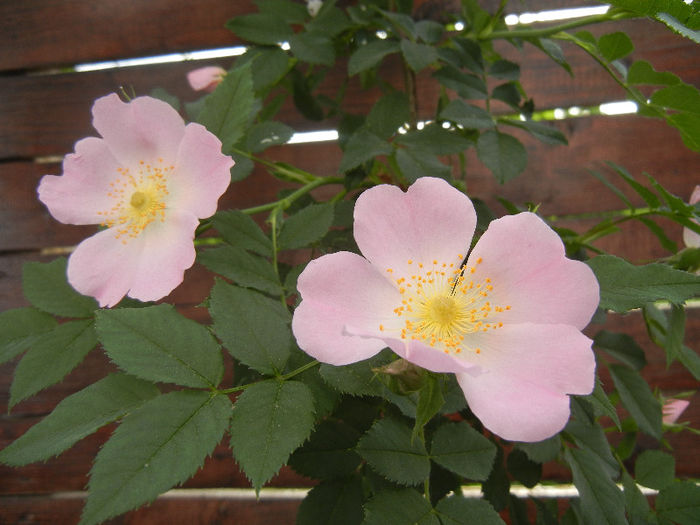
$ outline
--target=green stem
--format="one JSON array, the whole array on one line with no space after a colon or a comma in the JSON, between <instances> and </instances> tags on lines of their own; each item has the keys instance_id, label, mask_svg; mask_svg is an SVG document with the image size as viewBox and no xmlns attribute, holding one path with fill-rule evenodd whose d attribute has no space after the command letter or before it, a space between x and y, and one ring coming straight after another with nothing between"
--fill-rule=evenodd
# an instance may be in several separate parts
<instances>
[{"instance_id":1,"label":"green stem","mask_svg":"<svg viewBox=\"0 0 700 525\"><path fill-rule=\"evenodd\" d=\"M577 19L557 25L538 29L518 29L502 31L496 31L480 36L481 40L486 40L516 38L535 38L548 37L560 32L594 24L635 17L635 14L624 12L616 11L597 15L593 15Z\"/></svg>"},{"instance_id":2,"label":"green stem","mask_svg":"<svg viewBox=\"0 0 700 525\"><path fill-rule=\"evenodd\" d=\"M292 378L320 364L318 360L313 360L286 374L277 377L278 380L287 380ZM254 385L268 380L264 379L262 380L222 390L215 390L216 394L221 395L225 395L240 392Z\"/></svg>"}]
</instances>

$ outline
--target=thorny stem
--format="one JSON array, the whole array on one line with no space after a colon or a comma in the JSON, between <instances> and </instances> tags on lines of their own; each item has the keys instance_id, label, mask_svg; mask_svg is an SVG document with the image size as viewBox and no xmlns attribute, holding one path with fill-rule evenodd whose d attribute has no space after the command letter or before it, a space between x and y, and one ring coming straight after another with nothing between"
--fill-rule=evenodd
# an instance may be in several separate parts
<instances>
[{"instance_id":1,"label":"thorny stem","mask_svg":"<svg viewBox=\"0 0 700 525\"><path fill-rule=\"evenodd\" d=\"M282 381L290 379L320 364L318 360L313 360L286 374L280 375L276 378ZM257 381L243 385L222 390L216 390L216 394L225 395L242 391L254 385L267 380L268 379L262 379L264 380Z\"/></svg>"}]
</instances>

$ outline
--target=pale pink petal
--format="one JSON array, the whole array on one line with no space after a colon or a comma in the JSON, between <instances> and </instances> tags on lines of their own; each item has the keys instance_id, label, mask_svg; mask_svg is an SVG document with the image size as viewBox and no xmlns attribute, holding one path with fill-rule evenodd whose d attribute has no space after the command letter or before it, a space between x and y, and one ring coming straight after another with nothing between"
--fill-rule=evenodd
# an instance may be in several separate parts
<instances>
[{"instance_id":1,"label":"pale pink petal","mask_svg":"<svg viewBox=\"0 0 700 525\"><path fill-rule=\"evenodd\" d=\"M438 373L460 373L470 369L477 365L456 357L454 354L447 354L438 348L432 347L416 340L409 341L408 345L399 339L385 339L390 347L395 353L414 364L431 371Z\"/></svg>"},{"instance_id":2,"label":"pale pink petal","mask_svg":"<svg viewBox=\"0 0 700 525\"><path fill-rule=\"evenodd\" d=\"M505 439L524 441L537 441L553 435L565 425L569 414L567 394L587 395L593 390L595 374L595 358L591 349L592 341L573 326L565 325L541 325L524 323L515 325L505 325L501 328L484 333L472 334L468 344L480 347L480 353L470 359L481 367L457 376L471 409L487 428Z\"/></svg>"},{"instance_id":3,"label":"pale pink petal","mask_svg":"<svg viewBox=\"0 0 700 525\"><path fill-rule=\"evenodd\" d=\"M154 221L137 237L129 239L125 244L117 238L114 229L104 230L81 242L69 259L68 270L68 279L71 285L82 294L95 297L103 308L114 306L126 295L144 301L155 301L167 295L182 282L184 273L194 262L195 252L192 240L199 221L193 215L173 211L167 213L165 222Z\"/></svg>"},{"instance_id":4,"label":"pale pink petal","mask_svg":"<svg viewBox=\"0 0 700 525\"><path fill-rule=\"evenodd\" d=\"M482 283L488 278L493 289L489 293L488 299L493 306L512 307L494 320L512 323L528 322L570 324L580 329L587 325L599 304L599 285L592 270L584 263L565 258L564 246L557 234L533 213L521 213L492 221L470 255L466 266L476 268L475 272L467 275L477 283Z\"/></svg>"},{"instance_id":5,"label":"pale pink petal","mask_svg":"<svg viewBox=\"0 0 700 525\"><path fill-rule=\"evenodd\" d=\"M198 91L204 91L211 92L222 80L224 75L226 75L226 70L217 66L208 66L193 70L187 73L187 80L193 90Z\"/></svg>"},{"instance_id":6,"label":"pale pink petal","mask_svg":"<svg viewBox=\"0 0 700 525\"><path fill-rule=\"evenodd\" d=\"M476 223L476 215L472 203L465 195L442 179L427 177L418 179L404 194L398 187L387 185L377 186L364 192L357 200L354 213L354 237L363 255L383 272L388 268L394 269L396 275L406 275L409 271L408 261L427 263L438 262L459 265L468 251Z\"/></svg>"},{"instance_id":7,"label":"pale pink petal","mask_svg":"<svg viewBox=\"0 0 700 525\"><path fill-rule=\"evenodd\" d=\"M175 168L168 176L168 186L170 193L167 207L187 210L200 218L210 217L216 211L218 198L224 193L230 182L230 170L234 163L232 157L221 154L221 143L219 139L199 124L191 123L186 126L183 138L174 164Z\"/></svg>"},{"instance_id":8,"label":"pale pink petal","mask_svg":"<svg viewBox=\"0 0 700 525\"><path fill-rule=\"evenodd\" d=\"M687 400L670 398L665 401L662 409L663 417L662 419L663 423L669 425L674 424L689 405L691 403Z\"/></svg>"},{"instance_id":9,"label":"pale pink petal","mask_svg":"<svg viewBox=\"0 0 700 525\"><path fill-rule=\"evenodd\" d=\"M63 176L47 175L42 177L38 189L38 197L48 208L52 216L62 223L71 224L101 224L105 219L105 214L114 204L114 199L108 195L111 182L119 177L118 169L119 165L102 139L89 137L76 142L75 153L67 155L63 160Z\"/></svg>"},{"instance_id":10,"label":"pale pink petal","mask_svg":"<svg viewBox=\"0 0 700 525\"><path fill-rule=\"evenodd\" d=\"M391 283L363 258L348 252L339 252L334 254L326 255L310 262L299 277L297 285L302 301L295 311L292 324L292 329L299 345L305 352L322 362L337 365L348 364L368 358L385 348L386 344L381 338L380 325L384 319L391 319L393 310L400 301L399 294Z\"/></svg>"},{"instance_id":11,"label":"pale pink petal","mask_svg":"<svg viewBox=\"0 0 700 525\"><path fill-rule=\"evenodd\" d=\"M683 240L686 247L696 248L700 248L700 234L693 231L686 227L683 230ZM689 204L695 204L700 201L700 185L696 185L693 191L689 200Z\"/></svg>"},{"instance_id":12,"label":"pale pink petal","mask_svg":"<svg viewBox=\"0 0 700 525\"><path fill-rule=\"evenodd\" d=\"M95 101L93 108L93 125L104 139L116 159L126 167L136 168L140 161L155 163L160 158L170 161L176 158L179 145L185 131L185 123L178 113L166 102L150 97L138 97L125 104L116 94L110 94Z\"/></svg>"}]
</instances>

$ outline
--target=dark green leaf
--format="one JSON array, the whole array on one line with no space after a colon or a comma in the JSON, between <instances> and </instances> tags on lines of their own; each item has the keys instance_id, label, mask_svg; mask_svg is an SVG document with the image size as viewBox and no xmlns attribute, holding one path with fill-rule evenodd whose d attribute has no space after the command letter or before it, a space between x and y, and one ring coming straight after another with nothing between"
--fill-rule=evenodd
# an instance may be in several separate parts
<instances>
[{"instance_id":1,"label":"dark green leaf","mask_svg":"<svg viewBox=\"0 0 700 525\"><path fill-rule=\"evenodd\" d=\"M650 513L649 503L646 496L640 490L635 481L627 472L623 470L622 475L622 480L625 502L625 506L631 525L647 525L650 523L647 519Z\"/></svg>"},{"instance_id":2,"label":"dark green leaf","mask_svg":"<svg viewBox=\"0 0 700 525\"><path fill-rule=\"evenodd\" d=\"M356 450L368 463L375 471L388 479L404 485L415 485L420 483L428 477L430 472L430 462L424 444L419 440L411 440L411 428L398 419L385 417L375 423L369 431L358 442Z\"/></svg>"},{"instance_id":3,"label":"dark green leaf","mask_svg":"<svg viewBox=\"0 0 700 525\"><path fill-rule=\"evenodd\" d=\"M349 475L356 469L361 460L354 449L361 434L355 429L341 421L327 420L321 422L310 438L304 445L294 452L290 458L289 463L297 472L308 477L324 479L337 478Z\"/></svg>"},{"instance_id":4,"label":"dark green leaf","mask_svg":"<svg viewBox=\"0 0 700 525\"><path fill-rule=\"evenodd\" d=\"M567 145L568 141L562 133L553 126L529 120L524 121L511 119L503 119L499 122L522 129L526 131L539 140L547 144L552 144Z\"/></svg>"},{"instance_id":5,"label":"dark green leaf","mask_svg":"<svg viewBox=\"0 0 700 525\"><path fill-rule=\"evenodd\" d=\"M635 475L637 483L653 489L661 490L671 485L675 479L675 462L674 457L667 453L657 450L646 450L640 454L635 463Z\"/></svg>"},{"instance_id":6,"label":"dark green leaf","mask_svg":"<svg viewBox=\"0 0 700 525\"><path fill-rule=\"evenodd\" d=\"M443 525L471 525L475 524L484 525L506 525L499 515L487 501L478 499L465 498L458 495L453 495L443 499L437 504L436 509L438 515Z\"/></svg>"},{"instance_id":7,"label":"dark green leaf","mask_svg":"<svg viewBox=\"0 0 700 525\"><path fill-rule=\"evenodd\" d=\"M29 262L23 266L22 279L22 284L25 297L37 308L46 312L63 317L74 317L78 318L91 317L98 306L94 299L82 295L77 292L68 284L66 275L67 259L60 257L49 263Z\"/></svg>"},{"instance_id":8,"label":"dark green leaf","mask_svg":"<svg viewBox=\"0 0 700 525\"><path fill-rule=\"evenodd\" d=\"M314 404L313 397L308 387L297 381L281 381L271 380L255 384L244 391L236 401L231 420L231 442L234 456L252 483L256 492L284 465L292 451L306 440L314 426Z\"/></svg>"},{"instance_id":9,"label":"dark green leaf","mask_svg":"<svg viewBox=\"0 0 700 525\"><path fill-rule=\"evenodd\" d=\"M284 18L289 24L303 24L309 17L309 13L305 5L291 2L287 0L256 0L255 2L261 13L273 13Z\"/></svg>"},{"instance_id":10,"label":"dark green leaf","mask_svg":"<svg viewBox=\"0 0 700 525\"><path fill-rule=\"evenodd\" d=\"M294 130L288 126L280 122L274 121L264 121L253 126L249 129L246 141L246 145L248 150L255 153L262 151L270 146L284 144L293 136Z\"/></svg>"},{"instance_id":11,"label":"dark green leaf","mask_svg":"<svg viewBox=\"0 0 700 525\"><path fill-rule=\"evenodd\" d=\"M265 259L251 255L244 250L231 246L220 246L215 248L199 252L196 259L210 270L236 282L240 286L253 288L274 295L282 294L282 287L271 263Z\"/></svg>"},{"instance_id":12,"label":"dark green leaf","mask_svg":"<svg viewBox=\"0 0 700 525\"><path fill-rule=\"evenodd\" d=\"M466 478L476 480L484 480L489 476L496 454L496 447L486 438L465 422L444 424L433 435L431 446L431 458L440 465Z\"/></svg>"},{"instance_id":13,"label":"dark green leaf","mask_svg":"<svg viewBox=\"0 0 700 525\"><path fill-rule=\"evenodd\" d=\"M226 396L212 396L210 392L200 391L178 391L153 398L127 416L106 444L100 449L91 472L88 497L81 520L82 525L95 524L151 501L163 492L191 477L202 466L204 461L221 439L227 426L231 411L231 404Z\"/></svg>"},{"instance_id":14,"label":"dark green leaf","mask_svg":"<svg viewBox=\"0 0 700 525\"><path fill-rule=\"evenodd\" d=\"M60 381L83 360L86 355L96 346L97 340L93 325L92 320L82 320L69 322L57 326L50 331L42 333L34 342L31 348L22 358L15 369L13 381L10 390L9 408L43 389Z\"/></svg>"},{"instance_id":15,"label":"dark green leaf","mask_svg":"<svg viewBox=\"0 0 700 525\"><path fill-rule=\"evenodd\" d=\"M110 375L61 401L51 413L0 452L0 461L8 465L17 466L48 459L66 450L83 438L93 433L101 427L127 414L140 406L147 400L159 394L158 389L152 384L125 374L118 373Z\"/></svg>"},{"instance_id":16,"label":"dark green leaf","mask_svg":"<svg viewBox=\"0 0 700 525\"><path fill-rule=\"evenodd\" d=\"M312 488L300 505L297 516L296 525L361 525L363 518L363 509L364 495L361 480L356 477L350 477L345 479L324 481Z\"/></svg>"},{"instance_id":17,"label":"dark green leaf","mask_svg":"<svg viewBox=\"0 0 700 525\"><path fill-rule=\"evenodd\" d=\"M399 51L399 46L397 42L389 40L377 40L361 46L352 53L348 62L348 74L352 76L375 66L380 63L383 58L389 54Z\"/></svg>"},{"instance_id":18,"label":"dark green leaf","mask_svg":"<svg viewBox=\"0 0 700 525\"><path fill-rule=\"evenodd\" d=\"M307 30L311 32L324 34L331 38L335 37L353 25L343 11L334 6L332 2L325 2L317 15L307 25Z\"/></svg>"},{"instance_id":19,"label":"dark green leaf","mask_svg":"<svg viewBox=\"0 0 700 525\"><path fill-rule=\"evenodd\" d=\"M482 491L486 500L498 511L505 509L508 503L510 495L510 481L506 470L503 464L503 449L498 447L494 467L486 481L482 483Z\"/></svg>"},{"instance_id":20,"label":"dark green leaf","mask_svg":"<svg viewBox=\"0 0 700 525\"><path fill-rule=\"evenodd\" d=\"M610 62L625 57L635 49L629 37L624 32L615 32L601 36L598 41L598 48L603 57Z\"/></svg>"},{"instance_id":21,"label":"dark green leaf","mask_svg":"<svg viewBox=\"0 0 700 525\"><path fill-rule=\"evenodd\" d=\"M527 164L527 153L523 145L514 137L510 135L502 133L496 130L489 130L482 133L479 138L477 144L477 153L479 158L494 174L499 182L502 184L515 177L523 171Z\"/></svg>"},{"instance_id":22,"label":"dark green leaf","mask_svg":"<svg viewBox=\"0 0 700 525\"><path fill-rule=\"evenodd\" d=\"M488 92L486 85L483 80L476 76L471 74L465 73L451 66L445 66L433 74L433 77L442 85L448 89L454 90L461 97L465 99L485 99Z\"/></svg>"},{"instance_id":23,"label":"dark green leaf","mask_svg":"<svg viewBox=\"0 0 700 525\"><path fill-rule=\"evenodd\" d=\"M661 299L665 299L675 304L681 304L687 299L700 294L700 276L681 271L660 263L654 263L643 266L635 266L618 257L607 255L602 255L586 261L593 270L599 282L601 295L600 307L619 312L624 312L634 308L642 307L646 303Z\"/></svg>"},{"instance_id":24,"label":"dark green leaf","mask_svg":"<svg viewBox=\"0 0 700 525\"><path fill-rule=\"evenodd\" d=\"M556 459L561 448L561 439L558 433L550 438L539 442L525 443L518 443L517 447L525 452L531 460L541 463L545 463Z\"/></svg>"},{"instance_id":25,"label":"dark green leaf","mask_svg":"<svg viewBox=\"0 0 700 525\"><path fill-rule=\"evenodd\" d=\"M443 381L434 375L430 374L425 376L425 381L422 387L418 392L418 403L416 409L415 423L412 434L412 439L416 439L422 432L423 427L430 421L430 419L438 413L444 404L445 400L442 391Z\"/></svg>"},{"instance_id":26,"label":"dark green leaf","mask_svg":"<svg viewBox=\"0 0 700 525\"><path fill-rule=\"evenodd\" d=\"M210 301L210 312L214 321L213 330L233 357L259 372L269 374L282 371L289 356L292 336L289 326L289 314L279 301L271 299L253 291L231 285L217 280L212 290Z\"/></svg>"},{"instance_id":27,"label":"dark green leaf","mask_svg":"<svg viewBox=\"0 0 700 525\"><path fill-rule=\"evenodd\" d=\"M288 40L293 35L293 31L284 19L279 15L273 12L264 12L239 16L230 20L226 23L226 27L240 38L257 44L270 45L275 45Z\"/></svg>"},{"instance_id":28,"label":"dark green leaf","mask_svg":"<svg viewBox=\"0 0 700 525\"><path fill-rule=\"evenodd\" d=\"M227 243L240 248L251 250L262 255L268 256L272 256L272 245L270 240L250 216L245 214L238 210L229 210L218 212L212 219L213 225Z\"/></svg>"},{"instance_id":29,"label":"dark green leaf","mask_svg":"<svg viewBox=\"0 0 700 525\"><path fill-rule=\"evenodd\" d=\"M440 41L445 31L445 27L441 24L432 20L421 20L415 23L417 36L426 43L431 44L435 44Z\"/></svg>"},{"instance_id":30,"label":"dark green leaf","mask_svg":"<svg viewBox=\"0 0 700 525\"><path fill-rule=\"evenodd\" d=\"M616 425L619 431L622 431L621 424L617 413L609 398L603 389L599 378L596 378L596 385L592 394L584 398L592 403L598 415L604 415L609 417Z\"/></svg>"},{"instance_id":31,"label":"dark green leaf","mask_svg":"<svg viewBox=\"0 0 700 525\"><path fill-rule=\"evenodd\" d=\"M531 461L525 452L516 448L508 455L506 464L508 472L512 475L515 480L530 488L534 487L540 480L542 476L542 465L538 462Z\"/></svg>"},{"instance_id":32,"label":"dark green leaf","mask_svg":"<svg viewBox=\"0 0 700 525\"><path fill-rule=\"evenodd\" d=\"M402 33L415 39L416 31L414 20L407 14L383 10L380 10L382 16L389 20L391 24L396 30L397 35L398 34Z\"/></svg>"},{"instance_id":33,"label":"dark green leaf","mask_svg":"<svg viewBox=\"0 0 700 525\"><path fill-rule=\"evenodd\" d=\"M610 365L609 369L616 388L623 403L642 431L655 438L660 439L662 430L661 411L660 403L654 396L645 380L635 371L620 365Z\"/></svg>"},{"instance_id":34,"label":"dark green leaf","mask_svg":"<svg viewBox=\"0 0 700 525\"><path fill-rule=\"evenodd\" d=\"M600 462L592 452L585 449L567 449L564 454L571 468L574 483L579 492L581 500L581 510L585 523L601 525L627 525L624 510L624 497L621 491L607 475Z\"/></svg>"},{"instance_id":35,"label":"dark green leaf","mask_svg":"<svg viewBox=\"0 0 700 525\"><path fill-rule=\"evenodd\" d=\"M489 74L494 77L503 80L515 81L519 79L520 75L520 66L517 64L507 60L499 60L494 62L489 71Z\"/></svg>"},{"instance_id":36,"label":"dark green leaf","mask_svg":"<svg viewBox=\"0 0 700 525\"><path fill-rule=\"evenodd\" d=\"M438 55L435 47L429 45L412 42L408 40L403 39L400 44L402 53L406 62L413 71L418 72L438 60Z\"/></svg>"},{"instance_id":37,"label":"dark green leaf","mask_svg":"<svg viewBox=\"0 0 700 525\"><path fill-rule=\"evenodd\" d=\"M293 61L287 53L277 46L271 47L250 47L236 62L236 68L239 68L247 63L251 64L253 84L255 92L262 92L279 82L290 69L293 65Z\"/></svg>"},{"instance_id":38,"label":"dark green leaf","mask_svg":"<svg viewBox=\"0 0 700 525\"><path fill-rule=\"evenodd\" d=\"M700 152L700 115L682 112L678 113L674 113L667 118L667 122L679 130L683 141L686 146L693 151Z\"/></svg>"},{"instance_id":39,"label":"dark green leaf","mask_svg":"<svg viewBox=\"0 0 700 525\"><path fill-rule=\"evenodd\" d=\"M504 102L512 107L513 109L518 110L520 103L521 95L515 82L509 82L495 87L492 91L491 98Z\"/></svg>"},{"instance_id":40,"label":"dark green leaf","mask_svg":"<svg viewBox=\"0 0 700 525\"><path fill-rule=\"evenodd\" d=\"M248 126L254 106L253 82L250 63L230 71L214 92L207 96L204 106L198 118L199 122L222 141L222 151L227 153L245 133Z\"/></svg>"},{"instance_id":41,"label":"dark green leaf","mask_svg":"<svg viewBox=\"0 0 700 525\"><path fill-rule=\"evenodd\" d=\"M312 64L318 64L332 66L335 61L335 51L332 42L328 36L319 33L303 32L296 34L289 38L289 43L292 53L300 60Z\"/></svg>"},{"instance_id":42,"label":"dark green leaf","mask_svg":"<svg viewBox=\"0 0 700 525\"><path fill-rule=\"evenodd\" d=\"M373 360L367 360L352 364L343 366L335 366L326 364L322 364L319 371L324 380L335 389L341 392L356 395L380 395L384 389L383 385L372 369L372 361L377 359L373 357Z\"/></svg>"},{"instance_id":43,"label":"dark green leaf","mask_svg":"<svg viewBox=\"0 0 700 525\"><path fill-rule=\"evenodd\" d=\"M602 330L595 335L594 340L594 345L600 348L621 362L636 370L641 370L647 363L643 349L636 343L632 337L627 334L610 332L606 330Z\"/></svg>"},{"instance_id":44,"label":"dark green leaf","mask_svg":"<svg viewBox=\"0 0 700 525\"><path fill-rule=\"evenodd\" d=\"M700 380L700 356L694 351L688 347L684 345L678 358L681 363L689 370L696 380Z\"/></svg>"},{"instance_id":45,"label":"dark green leaf","mask_svg":"<svg viewBox=\"0 0 700 525\"><path fill-rule=\"evenodd\" d=\"M476 106L470 105L459 99L454 99L440 112L440 117L470 129L494 128L494 123L493 118L490 113Z\"/></svg>"},{"instance_id":46,"label":"dark green leaf","mask_svg":"<svg viewBox=\"0 0 700 525\"><path fill-rule=\"evenodd\" d=\"M361 129L351 136L346 145L343 157L338 168L338 172L345 172L357 166L378 156L390 154L393 150L390 144L373 133L365 129Z\"/></svg>"},{"instance_id":47,"label":"dark green leaf","mask_svg":"<svg viewBox=\"0 0 700 525\"><path fill-rule=\"evenodd\" d=\"M396 162L405 180L409 184L415 182L418 178L428 176L434 177L449 178L451 174L451 168L443 163L434 155L419 151L417 152L410 148L402 148L396 150Z\"/></svg>"},{"instance_id":48,"label":"dark green leaf","mask_svg":"<svg viewBox=\"0 0 700 525\"><path fill-rule=\"evenodd\" d=\"M365 519L362 525L440 525L440 521L432 512L433 510L429 502L414 490L409 488L401 490L385 490L377 493L365 506Z\"/></svg>"},{"instance_id":49,"label":"dark green leaf","mask_svg":"<svg viewBox=\"0 0 700 525\"><path fill-rule=\"evenodd\" d=\"M280 250L301 248L319 240L327 233L333 221L334 211L334 207L332 203L326 203L322 204L311 204L285 220L280 231L278 239L278 247Z\"/></svg>"},{"instance_id":50,"label":"dark green leaf","mask_svg":"<svg viewBox=\"0 0 700 525\"><path fill-rule=\"evenodd\" d=\"M205 327L180 315L172 305L164 304L145 308L126 308L115 310L101 310L97 316L96 327L100 341L112 361L125 371L143 379L173 383L185 386L207 388L218 386L223 374L223 361L219 345Z\"/></svg>"},{"instance_id":51,"label":"dark green leaf","mask_svg":"<svg viewBox=\"0 0 700 525\"><path fill-rule=\"evenodd\" d=\"M471 141L467 139L457 131L451 130L447 130L437 125L427 125L421 130L411 131L396 138L397 143L412 149L416 155L424 153L432 155L445 155L460 154L473 145Z\"/></svg>"},{"instance_id":52,"label":"dark green leaf","mask_svg":"<svg viewBox=\"0 0 700 525\"><path fill-rule=\"evenodd\" d=\"M368 129L377 136L383 139L387 139L397 133L399 128L409 121L410 115L409 101L405 93L396 91L385 95L377 101L368 115L366 123Z\"/></svg>"},{"instance_id":53,"label":"dark green leaf","mask_svg":"<svg viewBox=\"0 0 700 525\"><path fill-rule=\"evenodd\" d=\"M655 501L657 514L662 520L666 520L679 525L697 525L700 512L700 486L691 481L675 483L666 488L659 493Z\"/></svg>"},{"instance_id":54,"label":"dark green leaf","mask_svg":"<svg viewBox=\"0 0 700 525\"><path fill-rule=\"evenodd\" d=\"M536 39L531 39L530 42L541 50L570 74L573 75L571 67L566 60L566 58L561 48L557 42L551 39L543 38L538 38Z\"/></svg>"},{"instance_id":55,"label":"dark green leaf","mask_svg":"<svg viewBox=\"0 0 700 525\"><path fill-rule=\"evenodd\" d=\"M575 443L580 447L597 456L601 467L609 477L613 478L617 477L619 470L619 466L611 451L605 434L601 426L595 421L589 423L581 419L574 419L569 421L565 429L574 439Z\"/></svg>"},{"instance_id":56,"label":"dark green leaf","mask_svg":"<svg viewBox=\"0 0 700 525\"><path fill-rule=\"evenodd\" d=\"M55 319L50 315L30 307L7 310L0 314L0 363L4 363L29 348L40 335L53 329L57 324Z\"/></svg>"},{"instance_id":57,"label":"dark green leaf","mask_svg":"<svg viewBox=\"0 0 700 525\"><path fill-rule=\"evenodd\" d=\"M245 156L233 153L235 154L231 155L234 160L235 164L231 169L231 181L236 182L244 179L249 176L252 172L254 168L254 164L252 160Z\"/></svg>"}]
</instances>

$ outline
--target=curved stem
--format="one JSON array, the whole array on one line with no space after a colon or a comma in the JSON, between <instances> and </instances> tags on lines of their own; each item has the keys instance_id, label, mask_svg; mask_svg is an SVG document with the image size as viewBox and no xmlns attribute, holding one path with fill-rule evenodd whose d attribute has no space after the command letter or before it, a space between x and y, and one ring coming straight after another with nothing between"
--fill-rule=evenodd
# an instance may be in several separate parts
<instances>
[{"instance_id":1,"label":"curved stem","mask_svg":"<svg viewBox=\"0 0 700 525\"><path fill-rule=\"evenodd\" d=\"M621 12L617 11L612 13L607 13L585 17L574 20L557 25L538 29L518 29L503 31L496 31L480 36L480 39L485 40L516 38L535 38L548 37L560 32L594 24L635 17L634 13Z\"/></svg>"}]
</instances>

